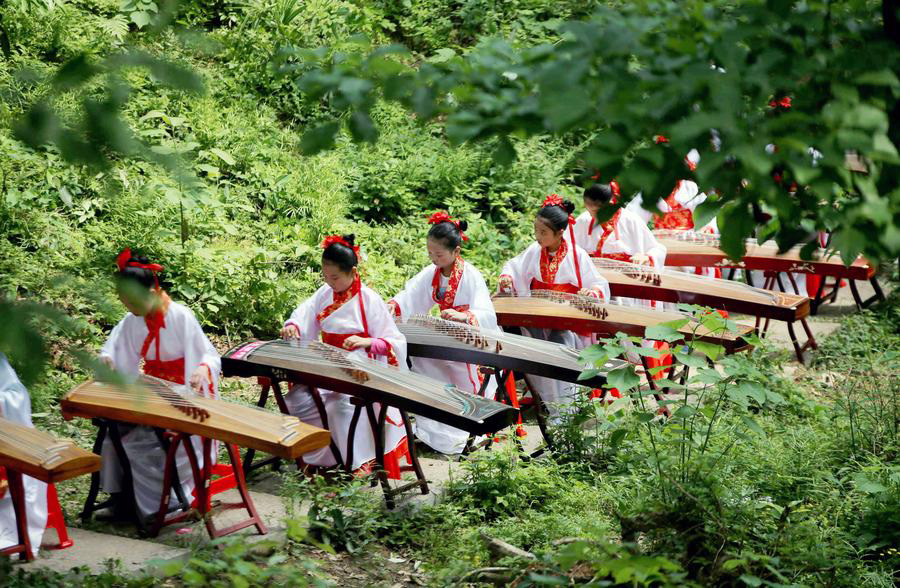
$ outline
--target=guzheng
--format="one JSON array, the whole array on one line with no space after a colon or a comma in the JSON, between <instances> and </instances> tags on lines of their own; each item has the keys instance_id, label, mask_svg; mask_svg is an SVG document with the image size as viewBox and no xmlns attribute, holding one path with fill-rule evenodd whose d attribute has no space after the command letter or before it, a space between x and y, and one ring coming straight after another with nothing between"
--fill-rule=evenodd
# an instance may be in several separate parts
<instances>
[{"instance_id":1,"label":"guzheng","mask_svg":"<svg viewBox=\"0 0 900 588\"><path fill-rule=\"evenodd\" d=\"M48 483L55 483L99 470L100 466L100 457L75 445L73 441L54 437L48 433L12 422L0 416L0 465Z\"/></svg>"},{"instance_id":2,"label":"guzheng","mask_svg":"<svg viewBox=\"0 0 900 588\"><path fill-rule=\"evenodd\" d=\"M594 333L604 336L611 336L620 331L632 336L643 337L647 328L671 321L683 320L687 316L679 312L663 311L598 300L594 298L561 292L549 291L533 291L530 296L521 297L497 294L493 299L498 324L505 327L531 327ZM753 333L754 327L738 324L739 333L713 332L704 327L689 323L678 330L689 340L694 338L723 346L727 354L750 348L750 344L742 336Z\"/></svg>"},{"instance_id":3,"label":"guzheng","mask_svg":"<svg viewBox=\"0 0 900 588\"><path fill-rule=\"evenodd\" d=\"M660 229L653 231L654 236L667 249L666 266L687 266L733 268L794 273L804 273L855 280L869 280L875 275L875 268L861 256L849 266L845 266L837 255L822 256L820 251L813 260L805 260L800 257L800 246L781 253L773 242L758 243L754 240L748 240L745 245L746 251L741 260L732 260L720 247L720 242L717 236L693 231Z\"/></svg>"},{"instance_id":4,"label":"guzheng","mask_svg":"<svg viewBox=\"0 0 900 588\"><path fill-rule=\"evenodd\" d=\"M579 375L585 368L579 360L580 351L560 344L503 332L486 332L473 326L425 315L413 315L406 322L396 325L406 338L409 355L462 362L537 375L594 387L601 387L605 382L605 377L602 373L590 379L579 380ZM612 370L626 364L620 360L610 360L604 367L604 371Z\"/></svg>"},{"instance_id":5,"label":"guzheng","mask_svg":"<svg viewBox=\"0 0 900 588\"><path fill-rule=\"evenodd\" d=\"M173 430L255 449L292 460L305 453L329 445L330 432L304 423L295 417L275 413L222 400L178 393L173 384L143 375L135 384L124 388L108 383L90 381L77 386L61 400L62 415L68 420L74 417L103 418L134 424Z\"/></svg>"},{"instance_id":6,"label":"guzheng","mask_svg":"<svg viewBox=\"0 0 900 588\"><path fill-rule=\"evenodd\" d=\"M758 288L739 282L634 264L612 259L595 258L594 263L600 273L609 283L612 296L707 306L731 312L790 322L805 318L810 313L810 302L807 297Z\"/></svg>"},{"instance_id":7,"label":"guzheng","mask_svg":"<svg viewBox=\"0 0 900 588\"><path fill-rule=\"evenodd\" d=\"M364 401L380 403L430 418L477 435L501 430L510 424L516 416L516 410L506 405L461 391L454 386L364 357L358 357L342 349L319 342L274 340L245 343L232 348L221 357L224 376L264 377L280 381L293 381L362 398Z\"/></svg>"},{"instance_id":8,"label":"guzheng","mask_svg":"<svg viewBox=\"0 0 900 588\"><path fill-rule=\"evenodd\" d=\"M33 560L34 556L30 540L26 504L26 491L22 475L27 475L47 483L52 484L81 475L95 472L100 469L101 461L98 455L81 449L69 440L57 438L45 432L0 418L0 467L6 468L6 477L9 487L9 492L15 516L17 543L0 549L0 556L18 555L28 561ZM60 541L64 542L65 533L61 532Z\"/></svg>"}]
</instances>

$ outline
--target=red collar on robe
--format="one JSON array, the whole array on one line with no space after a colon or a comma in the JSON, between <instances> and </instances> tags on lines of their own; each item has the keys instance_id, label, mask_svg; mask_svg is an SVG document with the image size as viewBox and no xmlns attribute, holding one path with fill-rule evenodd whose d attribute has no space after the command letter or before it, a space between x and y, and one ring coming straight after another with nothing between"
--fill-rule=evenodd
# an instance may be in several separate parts
<instances>
[{"instance_id":1,"label":"red collar on robe","mask_svg":"<svg viewBox=\"0 0 900 588\"><path fill-rule=\"evenodd\" d=\"M464 260L458 255L452 269L449 278L448 284L442 297L440 295L441 268L436 267L432 281L432 298L439 306L441 310L453 309L461 310L453 306L456 294L464 272Z\"/></svg>"},{"instance_id":2,"label":"red collar on robe","mask_svg":"<svg viewBox=\"0 0 900 588\"><path fill-rule=\"evenodd\" d=\"M561 264L569 252L569 245L566 239L562 239L559 247L552 261L545 247L541 247L540 262L540 269L541 281L546 284L551 284L555 283L557 273ZM576 251L574 243L571 245L573 249L571 257L576 271L576 277L578 282L577 287L581 288L581 280Z\"/></svg>"},{"instance_id":3,"label":"red collar on robe","mask_svg":"<svg viewBox=\"0 0 900 588\"><path fill-rule=\"evenodd\" d=\"M148 330L148 334L143 343L140 354L142 358L146 360L150 345L155 340L156 360L160 360L159 349L159 334L160 330L166 327L165 320L165 316L171 303L171 299L166 292L158 289L159 302L152 311L143 317Z\"/></svg>"},{"instance_id":4,"label":"red collar on robe","mask_svg":"<svg viewBox=\"0 0 900 588\"><path fill-rule=\"evenodd\" d=\"M326 318L332 314L353 298L354 295L359 295L360 304L361 310L363 307L361 292L361 282L358 275L355 276L351 286L342 292L337 292L333 291L332 303L315 316L320 323ZM365 323L365 314L363 311L363 320Z\"/></svg>"},{"instance_id":5,"label":"red collar on robe","mask_svg":"<svg viewBox=\"0 0 900 588\"><path fill-rule=\"evenodd\" d=\"M675 197L677 190L681 187L683 180L679 180L672 192L665 200L670 210L663 215L654 215L654 228L659 229L693 229L694 227L691 210L687 208L677 201Z\"/></svg>"},{"instance_id":6,"label":"red collar on robe","mask_svg":"<svg viewBox=\"0 0 900 588\"><path fill-rule=\"evenodd\" d=\"M616 239L619 239L618 224L622 213L622 209L619 209L610 219L600 225L602 232L595 251L592 255L595 256L601 256L604 245L610 234L614 233L615 231Z\"/></svg>"}]
</instances>

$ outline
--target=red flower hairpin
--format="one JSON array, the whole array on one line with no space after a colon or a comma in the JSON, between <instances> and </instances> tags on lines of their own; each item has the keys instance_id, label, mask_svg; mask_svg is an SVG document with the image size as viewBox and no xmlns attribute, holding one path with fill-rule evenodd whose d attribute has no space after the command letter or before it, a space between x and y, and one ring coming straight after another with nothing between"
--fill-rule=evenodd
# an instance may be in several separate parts
<instances>
[{"instance_id":1,"label":"red flower hairpin","mask_svg":"<svg viewBox=\"0 0 900 588\"><path fill-rule=\"evenodd\" d=\"M558 206L563 208L563 201L561 197L557 194L549 194L545 199L542 205L542 208L550 206ZM570 213L568 216L568 222L571 226L575 224L575 219Z\"/></svg>"},{"instance_id":2,"label":"red flower hairpin","mask_svg":"<svg viewBox=\"0 0 900 588\"><path fill-rule=\"evenodd\" d=\"M654 137L654 142L657 144L669 143L669 139L663 135L657 135L655 136Z\"/></svg>"},{"instance_id":3,"label":"red flower hairpin","mask_svg":"<svg viewBox=\"0 0 900 588\"><path fill-rule=\"evenodd\" d=\"M116 261L117 266L120 272L124 271L128 267L133 267L142 269L146 269L152 272L157 286L158 288L159 286L157 273L163 271L164 267L160 264L150 263L145 264L135 260L131 260L132 254L130 248L126 248L118 254Z\"/></svg>"},{"instance_id":4,"label":"red flower hairpin","mask_svg":"<svg viewBox=\"0 0 900 588\"><path fill-rule=\"evenodd\" d=\"M792 107L792 98L789 96L783 96L780 100L776 101L775 99L770 100L768 104L769 108L773 109L780 108L787 110Z\"/></svg>"},{"instance_id":5,"label":"red flower hairpin","mask_svg":"<svg viewBox=\"0 0 900 588\"><path fill-rule=\"evenodd\" d=\"M459 232L462 240L467 241L469 240L460 227L460 221L452 219L446 211L438 211L429 216L427 223L432 224L439 224L443 222L448 222L454 224Z\"/></svg>"},{"instance_id":6,"label":"red flower hairpin","mask_svg":"<svg viewBox=\"0 0 900 588\"><path fill-rule=\"evenodd\" d=\"M334 235L326 237L321 244L322 249L326 249L331 246L335 244L340 244L352 249L355 254L359 257L359 246L355 245L352 245L341 236L339 235Z\"/></svg>"}]
</instances>

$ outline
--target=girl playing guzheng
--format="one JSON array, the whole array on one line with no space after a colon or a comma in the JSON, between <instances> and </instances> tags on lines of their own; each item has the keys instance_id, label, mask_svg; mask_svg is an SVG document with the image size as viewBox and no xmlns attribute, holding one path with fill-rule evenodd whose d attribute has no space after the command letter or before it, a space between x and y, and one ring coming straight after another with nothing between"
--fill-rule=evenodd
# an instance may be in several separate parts
<instances>
[{"instance_id":1,"label":"girl playing guzheng","mask_svg":"<svg viewBox=\"0 0 900 588\"><path fill-rule=\"evenodd\" d=\"M596 221L597 214L603 209L614 205L619 195L617 183L612 182L608 184L596 183L590 186L584 191L583 198L585 210L576 220L574 228L574 237L577 244L588 252L593 257L607 258L634 263L650 263L657 268L664 267L666 248L658 242L642 220L635 214L626 208L618 209L609 220L600 223Z\"/></svg>"},{"instance_id":2,"label":"girl playing guzheng","mask_svg":"<svg viewBox=\"0 0 900 588\"><path fill-rule=\"evenodd\" d=\"M317 340L320 336L324 343L349 350L360 356L372 358L406 370L406 340L397 328L385 302L377 293L361 283L358 271L358 249L353 235L328 237L323 241L322 272L325 284L294 310L282 329L282 339ZM348 395L320 389L333 441L343 458L347 456L349 429L354 410ZM289 412L303 421L321 427L322 422L315 403L306 385L294 384L285 398ZM407 450L405 432L399 411L392 407L387 412L384 444L387 461L396 458L389 453L405 454ZM357 470L375 459L375 441L370 427L358 426L355 431L351 469ZM303 455L303 461L310 465L325 467L337 465L329 446Z\"/></svg>"},{"instance_id":3,"label":"girl playing guzheng","mask_svg":"<svg viewBox=\"0 0 900 588\"><path fill-rule=\"evenodd\" d=\"M609 300L608 282L599 275L588 253L577 245L572 235L574 220L571 215L574 210L574 205L554 194L546 198L534 221L535 242L503 266L499 282L499 292L529 297L534 290L561 291ZM531 381L547 406L551 419L555 422L559 420L560 406L573 403L576 392L576 385L547 378L531 376ZM579 335L573 332L547 329L523 328L523 334L581 349L590 343L590 337ZM563 235L569 233L568 239Z\"/></svg>"},{"instance_id":4,"label":"girl playing guzheng","mask_svg":"<svg viewBox=\"0 0 900 588\"><path fill-rule=\"evenodd\" d=\"M436 212L428 220L431 225L427 239L427 251L432 263L407 282L402 290L387 303L395 316L404 320L415 314L427 314L436 304L440 309L442 318L449 320L476 326L483 331L498 331L496 317L488 288L482 275L472 264L464 261L460 255L462 241L467 240L464 232L467 227L466 221L454 220L445 212ZM476 394L480 391L484 378L477 366L458 362L416 357L412 359L412 371L429 376L439 381L452 384L461 390ZM457 454L463 452L468 436L467 432L417 415L416 420L416 436L432 448L446 454ZM491 379L485 391L485 398L494 398L496 385Z\"/></svg>"},{"instance_id":5,"label":"girl playing guzheng","mask_svg":"<svg viewBox=\"0 0 900 588\"><path fill-rule=\"evenodd\" d=\"M122 374L137 376L140 372L181 385L188 384L195 394L217 397L217 381L221 365L219 354L204 334L200 325L190 309L172 300L160 286L157 275L163 268L126 249L117 257L117 289L119 297L129 312L114 328L100 352L100 360ZM155 513L159 506L163 482L165 454L153 429L148 427L120 425L123 444L132 469L136 504L140 515L145 517ZM121 491L122 467L116 455L111 440L107 437L102 448L101 486L104 490L113 494ZM185 495L189 497L194 485L189 459L181 446L176 455L177 474ZM199 439L194 438L198 458L202 467L202 455Z\"/></svg>"},{"instance_id":6,"label":"girl playing guzheng","mask_svg":"<svg viewBox=\"0 0 900 588\"><path fill-rule=\"evenodd\" d=\"M5 355L0 352L0 417L21 425L32 427L30 396L10 365ZM33 554L37 555L48 518L47 501L47 484L28 476L22 476L25 498L25 509L28 526L28 533ZM17 521L10 493L6 486L6 476L4 468L0 468L0 549L18 544Z\"/></svg>"}]
</instances>

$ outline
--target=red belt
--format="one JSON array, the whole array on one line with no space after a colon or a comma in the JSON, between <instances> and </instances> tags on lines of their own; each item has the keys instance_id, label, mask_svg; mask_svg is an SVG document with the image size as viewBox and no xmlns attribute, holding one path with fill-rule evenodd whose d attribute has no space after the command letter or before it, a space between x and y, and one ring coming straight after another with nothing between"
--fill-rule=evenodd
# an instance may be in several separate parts
<instances>
[{"instance_id":1,"label":"red belt","mask_svg":"<svg viewBox=\"0 0 900 588\"><path fill-rule=\"evenodd\" d=\"M322 341L327 344L344 349L344 343L349 337L353 336L366 337L365 333L353 333L339 334L322 331L321 333Z\"/></svg>"},{"instance_id":2,"label":"red belt","mask_svg":"<svg viewBox=\"0 0 900 588\"><path fill-rule=\"evenodd\" d=\"M176 384L185 385L185 361L183 357L178 359L166 361L145 359L144 369L143 370L145 374L176 383Z\"/></svg>"},{"instance_id":3,"label":"red belt","mask_svg":"<svg viewBox=\"0 0 900 588\"><path fill-rule=\"evenodd\" d=\"M559 284L558 283L548 284L540 281L536 279L532 279L530 286L531 290L548 290L560 292L565 292L573 294L577 294L580 290L577 286L569 283Z\"/></svg>"}]
</instances>

